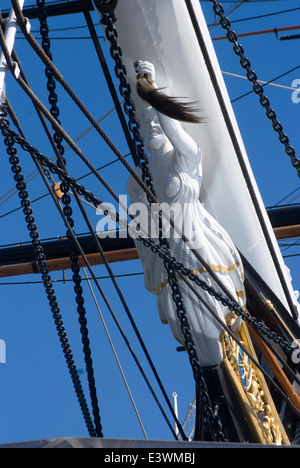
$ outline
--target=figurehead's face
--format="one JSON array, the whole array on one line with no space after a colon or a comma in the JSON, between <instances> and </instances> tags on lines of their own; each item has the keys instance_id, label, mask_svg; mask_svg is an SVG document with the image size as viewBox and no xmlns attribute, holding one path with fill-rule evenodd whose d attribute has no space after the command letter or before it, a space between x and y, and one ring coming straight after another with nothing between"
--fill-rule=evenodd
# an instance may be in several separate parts
<instances>
[{"instance_id":1,"label":"figurehead's face","mask_svg":"<svg viewBox=\"0 0 300 468\"><path fill-rule=\"evenodd\" d=\"M158 150L162 147L166 140L166 137L160 125L158 117L156 111L151 106L145 110L143 114L142 125L143 135L145 142L150 149Z\"/></svg>"}]
</instances>

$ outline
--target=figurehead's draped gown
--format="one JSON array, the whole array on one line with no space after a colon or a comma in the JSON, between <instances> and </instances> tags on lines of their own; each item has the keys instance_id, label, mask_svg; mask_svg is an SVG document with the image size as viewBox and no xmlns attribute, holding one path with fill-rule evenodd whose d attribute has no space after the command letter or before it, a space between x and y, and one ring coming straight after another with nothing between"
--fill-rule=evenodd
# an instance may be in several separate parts
<instances>
[{"instance_id":1,"label":"figurehead's draped gown","mask_svg":"<svg viewBox=\"0 0 300 468\"><path fill-rule=\"evenodd\" d=\"M243 268L240 257L234 245L226 231L214 220L204 208L200 201L200 192L202 177L202 163L200 150L197 158L188 160L175 153L174 160L174 167L182 185L175 196L169 197L166 188L169 184L159 187L154 176L154 185L159 202L167 204L170 208L169 212L174 220L183 230L187 238L191 241L190 245L185 243L171 229L168 241L172 256L207 282L218 289L210 275L191 252L190 247L195 248L220 279L226 288L243 308L246 300L243 279ZM221 345L219 339L222 328L190 289L185 282L179 279L179 285L189 319L199 362L203 366L210 366L219 364L223 358ZM161 259L140 241L136 241L136 246L143 266L146 288L157 296L157 302L160 318L163 323L168 323L175 338L184 345L184 341L171 290L168 280L167 272ZM193 283L201 295L224 322L224 318L230 311L202 288ZM131 177L127 186L129 195L132 203L139 202L147 203L145 194Z\"/></svg>"}]
</instances>

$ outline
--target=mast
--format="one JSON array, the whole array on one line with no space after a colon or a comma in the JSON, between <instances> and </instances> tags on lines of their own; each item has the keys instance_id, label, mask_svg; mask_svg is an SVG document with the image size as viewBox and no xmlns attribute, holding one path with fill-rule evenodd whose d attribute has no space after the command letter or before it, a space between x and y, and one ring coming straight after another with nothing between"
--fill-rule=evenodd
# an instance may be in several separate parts
<instances>
[{"instance_id":1,"label":"mast","mask_svg":"<svg viewBox=\"0 0 300 468\"><path fill-rule=\"evenodd\" d=\"M275 207L268 210L268 214L276 237L278 239L286 239L298 237L300 236L300 222L299 224L300 216L300 204L290 205L279 207Z\"/></svg>"}]
</instances>

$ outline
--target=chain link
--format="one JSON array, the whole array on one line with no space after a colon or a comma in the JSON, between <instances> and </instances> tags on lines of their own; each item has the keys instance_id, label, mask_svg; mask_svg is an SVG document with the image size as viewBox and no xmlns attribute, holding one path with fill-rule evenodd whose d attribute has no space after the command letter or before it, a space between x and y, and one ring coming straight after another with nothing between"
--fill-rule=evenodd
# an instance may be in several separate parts
<instances>
[{"instance_id":1,"label":"chain link","mask_svg":"<svg viewBox=\"0 0 300 468\"><path fill-rule=\"evenodd\" d=\"M93 363L91 355L90 343L87 324L86 311L84 304L83 290L81 285L82 281L80 273L80 267L78 263L79 258L74 240L73 239L72 234L68 229L67 235L69 250L69 255L72 263L71 268L73 275L75 298L77 305L78 318L80 326L81 338L85 360L88 380L95 424L97 435L99 437L103 437L101 421L99 411L95 380L94 376ZM61 189L64 194L62 198L63 207L63 211L71 228L74 228L74 221L72 217L71 198L68 192L70 188L68 182L64 181L61 185Z\"/></svg>"},{"instance_id":2,"label":"chain link","mask_svg":"<svg viewBox=\"0 0 300 468\"><path fill-rule=\"evenodd\" d=\"M210 0L213 4L213 10L216 16L218 16L220 24L224 30L226 30L228 39L233 45L234 52L240 59L240 63L242 67L246 72L247 79L252 83L254 93L259 96L259 101L262 106L265 109L267 118L271 121L274 131L278 134L279 140L284 146L286 154L289 156L291 163L296 170L299 178L300 176L300 160L296 156L295 149L290 144L289 139L285 133L284 133L282 124L278 120L275 112L271 107L269 99L265 95L263 86L258 81L256 73L252 70L250 60L245 55L244 49L242 45L238 43L238 36L231 28L231 24L229 19L225 15L224 9L221 3L216 0Z\"/></svg>"}]
</instances>

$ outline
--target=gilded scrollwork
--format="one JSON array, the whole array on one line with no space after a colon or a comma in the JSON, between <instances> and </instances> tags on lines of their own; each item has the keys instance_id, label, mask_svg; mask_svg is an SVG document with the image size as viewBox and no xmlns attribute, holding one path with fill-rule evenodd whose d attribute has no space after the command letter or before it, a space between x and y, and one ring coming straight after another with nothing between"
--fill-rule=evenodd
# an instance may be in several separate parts
<instances>
[{"instance_id":1,"label":"gilded scrollwork","mask_svg":"<svg viewBox=\"0 0 300 468\"><path fill-rule=\"evenodd\" d=\"M235 340L226 333L224 333L224 348L226 357L234 371L234 373L240 383L244 393L250 406L249 409L255 417L257 423L256 425L266 443L274 445L281 445L283 441L280 428L277 422L277 417L274 412L266 397L261 380L255 367L248 355L239 345ZM247 348L246 344L239 338L242 345Z\"/></svg>"}]
</instances>

